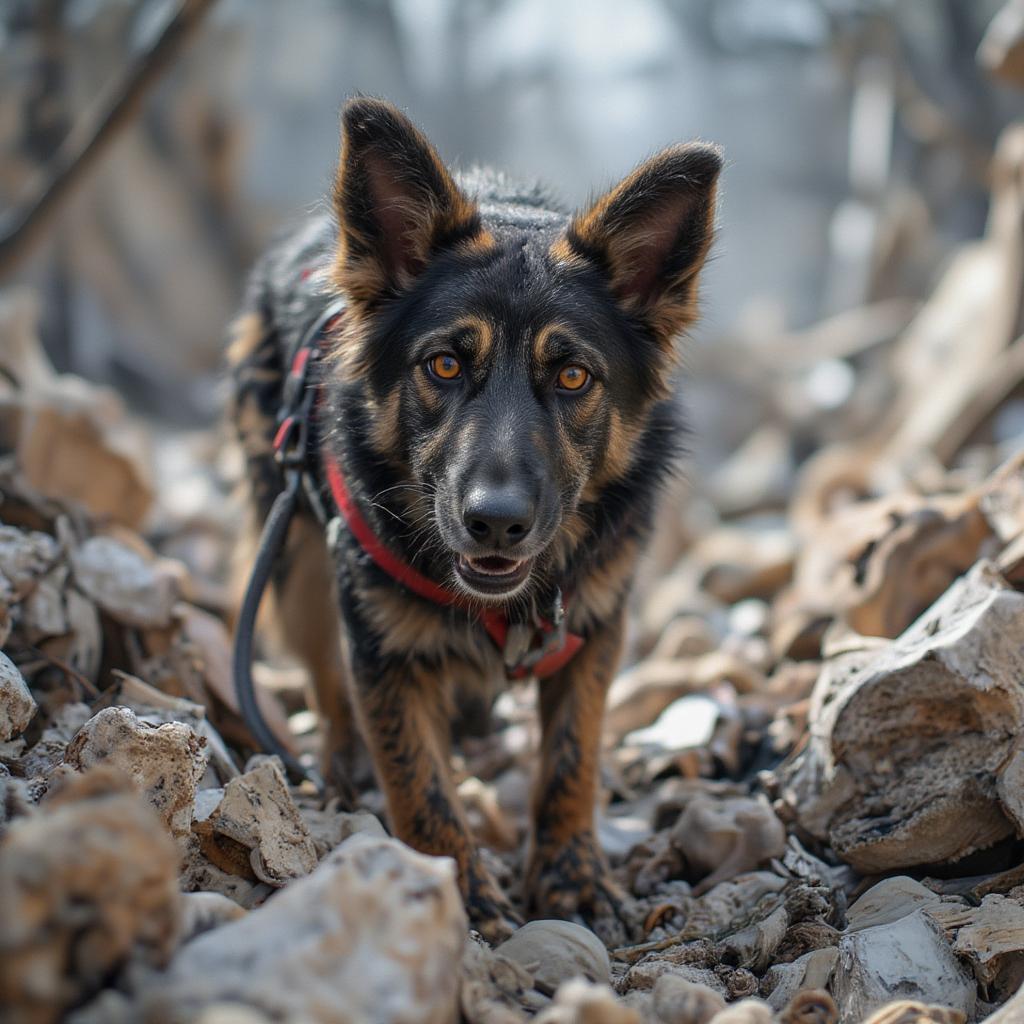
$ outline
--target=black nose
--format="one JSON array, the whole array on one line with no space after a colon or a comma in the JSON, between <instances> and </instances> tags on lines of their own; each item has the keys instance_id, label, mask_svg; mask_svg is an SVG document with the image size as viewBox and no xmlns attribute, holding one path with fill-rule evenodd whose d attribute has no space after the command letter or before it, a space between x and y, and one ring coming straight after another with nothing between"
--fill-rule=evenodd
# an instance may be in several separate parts
<instances>
[{"instance_id":1,"label":"black nose","mask_svg":"<svg viewBox=\"0 0 1024 1024\"><path fill-rule=\"evenodd\" d=\"M499 549L511 547L520 542L528 535L533 525L535 512L533 500L521 490L513 488L491 488L475 487L467 496L463 509L463 522L468 532L477 543Z\"/></svg>"}]
</instances>

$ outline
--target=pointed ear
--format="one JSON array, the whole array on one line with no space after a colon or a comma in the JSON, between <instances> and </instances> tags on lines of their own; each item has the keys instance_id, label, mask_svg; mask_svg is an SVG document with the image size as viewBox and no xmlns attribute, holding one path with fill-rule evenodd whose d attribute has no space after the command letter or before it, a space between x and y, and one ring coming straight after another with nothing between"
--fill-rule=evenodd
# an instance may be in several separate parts
<instances>
[{"instance_id":1,"label":"pointed ear","mask_svg":"<svg viewBox=\"0 0 1024 1024\"><path fill-rule=\"evenodd\" d=\"M694 143L668 148L644 163L585 212L577 213L553 251L556 258L586 259L600 266L608 276L614 293L625 308L644 319L663 345L670 346L675 336L696 318L696 280L713 239L716 189L723 161L721 151L713 145Z\"/></svg>"},{"instance_id":2,"label":"pointed ear","mask_svg":"<svg viewBox=\"0 0 1024 1024\"><path fill-rule=\"evenodd\" d=\"M476 206L462 194L431 144L403 113L385 101L360 97L347 102L342 115L342 149L333 192L333 203L339 227L339 242L333 281L355 302L371 303L408 287L436 252L469 240L486 241Z\"/></svg>"}]
</instances>

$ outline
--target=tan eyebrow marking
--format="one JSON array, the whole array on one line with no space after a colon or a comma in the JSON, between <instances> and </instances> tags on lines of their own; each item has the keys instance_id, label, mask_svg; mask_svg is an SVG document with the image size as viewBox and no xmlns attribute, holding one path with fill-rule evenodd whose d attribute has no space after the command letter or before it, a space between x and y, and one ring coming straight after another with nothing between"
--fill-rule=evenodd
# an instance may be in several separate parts
<instances>
[{"instance_id":1,"label":"tan eyebrow marking","mask_svg":"<svg viewBox=\"0 0 1024 1024\"><path fill-rule=\"evenodd\" d=\"M572 336L572 330L566 325L559 322L553 322L542 327L534 336L532 343L532 355L534 363L540 365L546 362L547 349L552 337L557 334Z\"/></svg>"}]
</instances>

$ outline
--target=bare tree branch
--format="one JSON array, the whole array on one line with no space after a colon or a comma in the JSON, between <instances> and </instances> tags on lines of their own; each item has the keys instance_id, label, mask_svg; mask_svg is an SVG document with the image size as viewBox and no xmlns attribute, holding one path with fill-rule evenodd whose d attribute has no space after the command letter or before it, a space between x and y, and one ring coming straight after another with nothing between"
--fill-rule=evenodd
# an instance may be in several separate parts
<instances>
[{"instance_id":1,"label":"bare tree branch","mask_svg":"<svg viewBox=\"0 0 1024 1024\"><path fill-rule=\"evenodd\" d=\"M51 218L120 132L135 116L148 92L171 66L203 18L217 0L181 0L177 9L153 43L133 60L122 81L103 91L89 112L77 121L49 164L42 168L28 199L0 216L0 276L7 274L27 253Z\"/></svg>"}]
</instances>

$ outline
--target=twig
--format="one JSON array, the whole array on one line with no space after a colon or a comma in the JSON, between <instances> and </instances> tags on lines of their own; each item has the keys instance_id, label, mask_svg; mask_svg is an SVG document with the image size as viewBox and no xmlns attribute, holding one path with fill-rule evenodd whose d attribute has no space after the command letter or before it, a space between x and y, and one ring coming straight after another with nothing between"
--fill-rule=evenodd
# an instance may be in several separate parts
<instances>
[{"instance_id":1,"label":"twig","mask_svg":"<svg viewBox=\"0 0 1024 1024\"><path fill-rule=\"evenodd\" d=\"M177 10L151 45L133 61L123 80L101 94L91 110L75 124L49 164L43 168L29 199L0 216L0 276L9 273L40 235L42 229L122 129L130 123L145 96L167 70L216 0L180 0Z\"/></svg>"}]
</instances>

